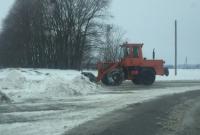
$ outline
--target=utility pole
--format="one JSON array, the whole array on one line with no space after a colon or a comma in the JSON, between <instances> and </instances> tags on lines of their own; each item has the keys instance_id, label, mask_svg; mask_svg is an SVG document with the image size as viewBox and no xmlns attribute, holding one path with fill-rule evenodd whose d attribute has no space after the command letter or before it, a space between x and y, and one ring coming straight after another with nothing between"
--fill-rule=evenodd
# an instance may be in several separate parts
<instances>
[{"instance_id":1,"label":"utility pole","mask_svg":"<svg viewBox=\"0 0 200 135\"><path fill-rule=\"evenodd\" d=\"M175 20L175 76L177 76L177 48L178 50L177 45L177 20Z\"/></svg>"},{"instance_id":2,"label":"utility pole","mask_svg":"<svg viewBox=\"0 0 200 135\"><path fill-rule=\"evenodd\" d=\"M155 49L154 47L152 55L154 61L155 59Z\"/></svg>"}]
</instances>

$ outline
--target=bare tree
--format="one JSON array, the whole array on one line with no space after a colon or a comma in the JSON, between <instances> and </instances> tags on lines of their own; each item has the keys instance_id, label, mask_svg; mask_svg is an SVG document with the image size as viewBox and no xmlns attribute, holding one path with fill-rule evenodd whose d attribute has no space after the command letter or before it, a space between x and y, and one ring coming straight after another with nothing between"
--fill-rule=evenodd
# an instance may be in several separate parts
<instances>
[{"instance_id":1,"label":"bare tree","mask_svg":"<svg viewBox=\"0 0 200 135\"><path fill-rule=\"evenodd\" d=\"M101 36L99 36L102 30L102 20L106 15L106 10L109 6L110 0L41 0L17 0L6 20L5 19L4 28L0 40L1 45L0 48L4 50L3 53L1 50L0 57L1 55L0 61L5 65L25 67L33 67L56 68L67 68L80 69L83 61L88 58L88 54L90 54L93 47L97 45L96 43L101 40ZM5 58L6 59L10 59L13 61L6 62Z\"/></svg>"},{"instance_id":2,"label":"bare tree","mask_svg":"<svg viewBox=\"0 0 200 135\"><path fill-rule=\"evenodd\" d=\"M120 47L124 42L126 40L122 39L124 38L124 33L119 27L112 25L107 25L105 28L105 34L103 47L102 45L99 49L99 55L101 59L101 61L111 62L115 62L119 60L120 58Z\"/></svg>"}]
</instances>

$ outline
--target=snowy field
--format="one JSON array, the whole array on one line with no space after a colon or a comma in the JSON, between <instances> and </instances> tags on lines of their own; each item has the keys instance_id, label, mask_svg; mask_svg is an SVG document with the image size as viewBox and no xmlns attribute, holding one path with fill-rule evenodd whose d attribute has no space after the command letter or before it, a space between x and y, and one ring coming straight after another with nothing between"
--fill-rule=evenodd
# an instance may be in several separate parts
<instances>
[{"instance_id":1,"label":"snowy field","mask_svg":"<svg viewBox=\"0 0 200 135\"><path fill-rule=\"evenodd\" d=\"M200 89L200 83L193 86L191 86L156 88L148 89L147 87L143 87L138 90L131 84L128 89L123 88L124 85L115 90L113 90L108 87L102 86L102 84L95 84L91 82L77 71L67 70L56 70L34 69L0 69L0 134L5 135L48 135L59 135L81 124L94 119L114 110L123 108L130 104L142 102L159 97L160 96L189 91ZM176 77L172 75L173 71L169 77L158 77L157 80L160 81L185 80L200 81L200 70L179 70L179 76ZM93 73L97 74L94 70Z\"/></svg>"},{"instance_id":2,"label":"snowy field","mask_svg":"<svg viewBox=\"0 0 200 135\"><path fill-rule=\"evenodd\" d=\"M178 69L178 74L177 76L173 75L175 74L175 71L171 69L169 70L170 74L168 77L164 76L157 76L157 80L171 81L174 80L200 80L200 69Z\"/></svg>"}]
</instances>

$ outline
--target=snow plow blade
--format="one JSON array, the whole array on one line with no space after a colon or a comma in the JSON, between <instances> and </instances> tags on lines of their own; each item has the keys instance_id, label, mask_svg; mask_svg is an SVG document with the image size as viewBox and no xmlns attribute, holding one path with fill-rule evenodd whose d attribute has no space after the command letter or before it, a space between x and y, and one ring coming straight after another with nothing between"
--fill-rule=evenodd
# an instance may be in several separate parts
<instances>
[{"instance_id":1,"label":"snow plow blade","mask_svg":"<svg viewBox=\"0 0 200 135\"><path fill-rule=\"evenodd\" d=\"M81 74L88 78L90 78L88 79L92 82L96 82L95 83L97 82L97 77L96 79L95 75L90 72L82 72Z\"/></svg>"}]
</instances>

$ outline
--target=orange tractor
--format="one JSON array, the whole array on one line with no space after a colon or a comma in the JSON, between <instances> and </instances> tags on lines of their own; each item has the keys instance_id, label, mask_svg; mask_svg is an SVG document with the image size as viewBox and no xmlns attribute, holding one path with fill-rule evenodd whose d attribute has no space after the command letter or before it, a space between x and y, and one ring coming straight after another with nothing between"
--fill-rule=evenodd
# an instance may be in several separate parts
<instances>
[{"instance_id":1,"label":"orange tractor","mask_svg":"<svg viewBox=\"0 0 200 135\"><path fill-rule=\"evenodd\" d=\"M98 71L98 75L96 79L95 79L98 83L100 80L103 84L112 86L115 85L119 85L125 80L131 80L134 84L139 85L152 85L155 81L156 75L164 75L168 76L169 74L168 68L165 68L164 65L165 62L162 60L148 60L145 58L143 58L142 50L143 44L128 44L128 43L121 46L121 51L123 54L123 56L119 62L108 62L98 63L97 65ZM90 80L94 80L94 76L89 73L82 73L86 76L90 78Z\"/></svg>"}]
</instances>

